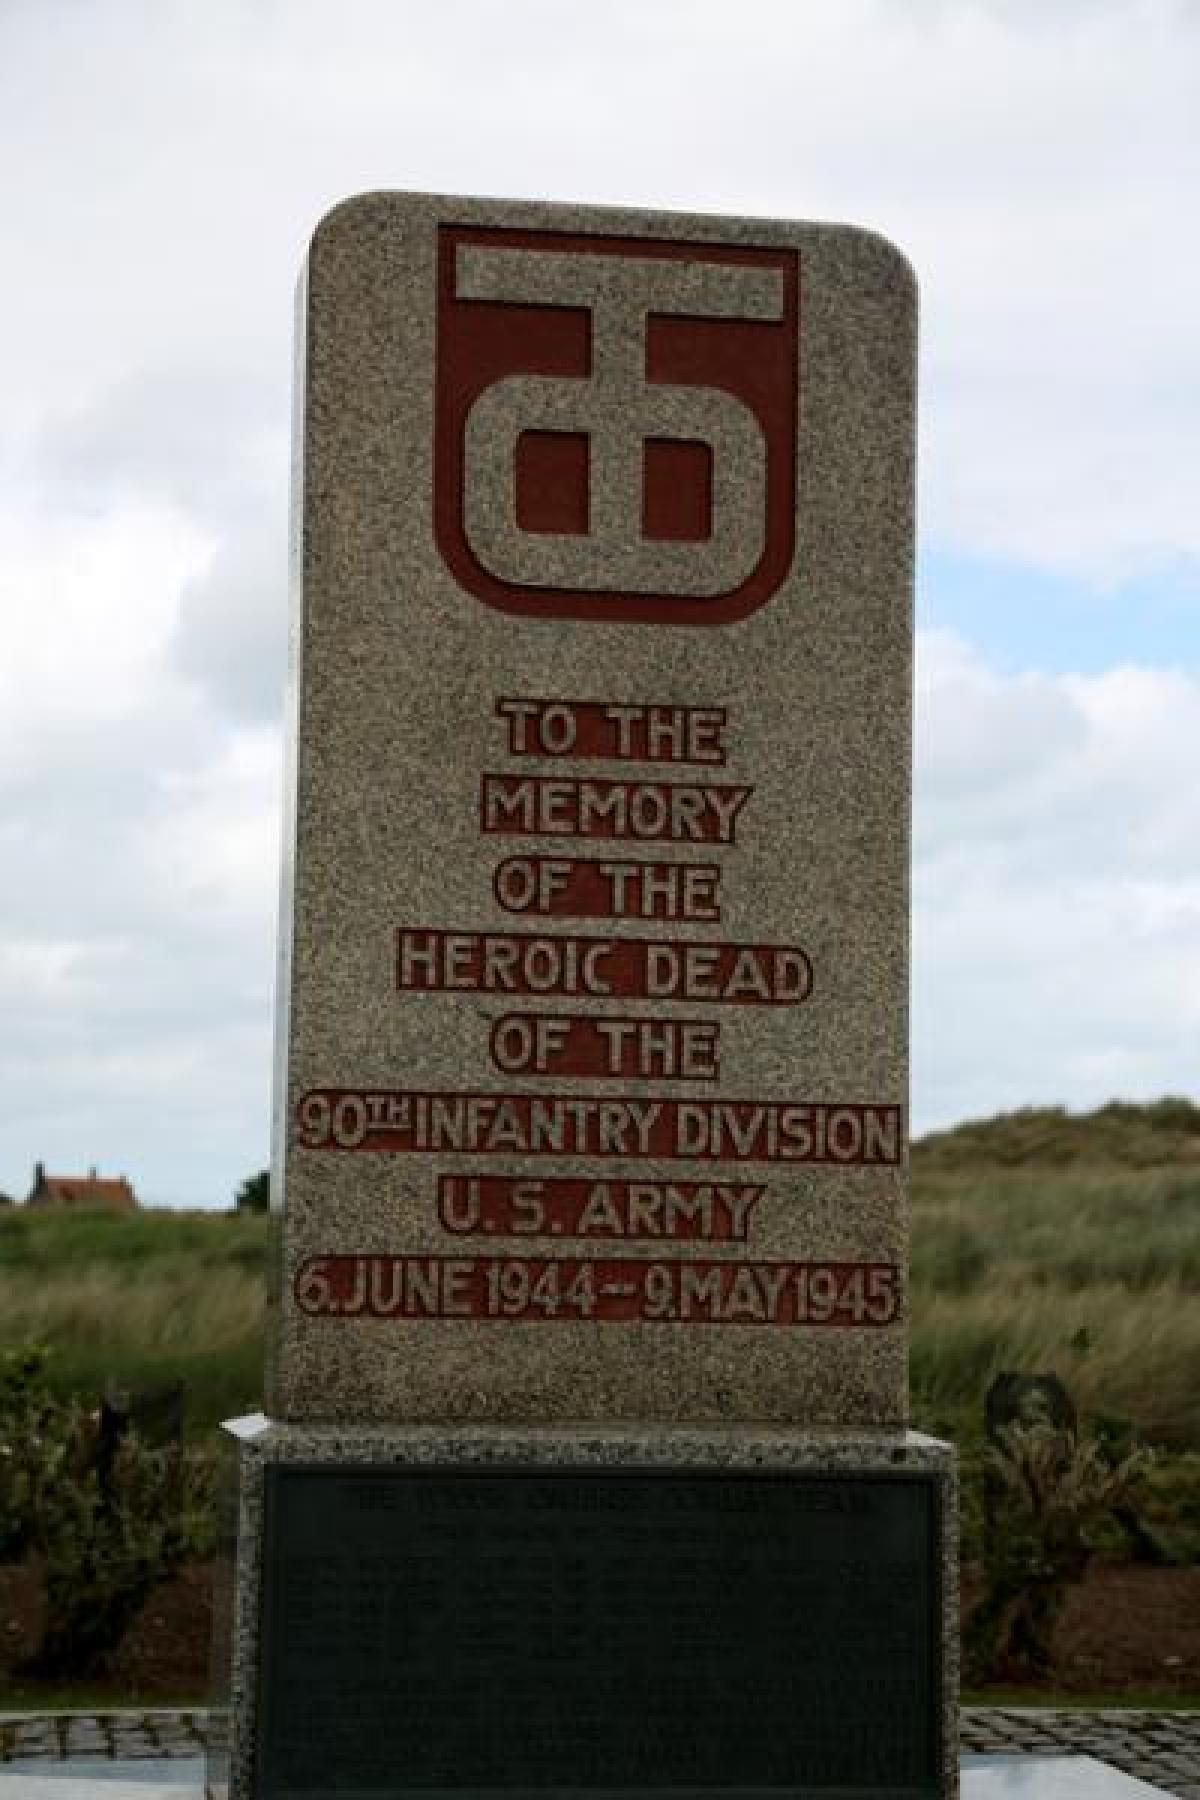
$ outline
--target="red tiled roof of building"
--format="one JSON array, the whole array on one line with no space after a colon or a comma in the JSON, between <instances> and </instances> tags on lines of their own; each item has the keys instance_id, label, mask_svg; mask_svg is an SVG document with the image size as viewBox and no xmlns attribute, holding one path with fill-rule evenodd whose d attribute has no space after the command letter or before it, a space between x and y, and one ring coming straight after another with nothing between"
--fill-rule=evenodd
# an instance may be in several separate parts
<instances>
[{"instance_id":1,"label":"red tiled roof of building","mask_svg":"<svg viewBox=\"0 0 1200 1800\"><path fill-rule=\"evenodd\" d=\"M48 1174L40 1163L35 1168L33 1186L26 1202L31 1205L93 1207L125 1211L137 1207L137 1201L132 1186L126 1177L108 1178L98 1176L94 1170L85 1176Z\"/></svg>"},{"instance_id":2,"label":"red tiled roof of building","mask_svg":"<svg viewBox=\"0 0 1200 1800\"><path fill-rule=\"evenodd\" d=\"M120 1204L132 1199L132 1188L124 1178L96 1178L46 1175L44 1185L48 1198L74 1204Z\"/></svg>"}]
</instances>

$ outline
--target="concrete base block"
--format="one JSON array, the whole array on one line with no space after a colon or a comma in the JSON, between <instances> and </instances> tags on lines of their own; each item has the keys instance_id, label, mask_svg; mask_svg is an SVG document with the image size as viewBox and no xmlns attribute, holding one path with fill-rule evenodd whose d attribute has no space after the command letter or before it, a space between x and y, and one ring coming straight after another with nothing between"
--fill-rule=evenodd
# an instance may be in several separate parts
<instances>
[{"instance_id":1,"label":"concrete base block","mask_svg":"<svg viewBox=\"0 0 1200 1800\"><path fill-rule=\"evenodd\" d=\"M952 1447L918 1434L737 1428L355 1427L280 1423L259 1415L229 1424L239 1455L238 1556L228 1612L227 1695L213 1711L207 1790L213 1800L321 1800L326 1791L359 1796L568 1787L603 1792L701 1787L716 1794L951 1796L958 1793L958 1628L956 1479Z\"/></svg>"}]
</instances>

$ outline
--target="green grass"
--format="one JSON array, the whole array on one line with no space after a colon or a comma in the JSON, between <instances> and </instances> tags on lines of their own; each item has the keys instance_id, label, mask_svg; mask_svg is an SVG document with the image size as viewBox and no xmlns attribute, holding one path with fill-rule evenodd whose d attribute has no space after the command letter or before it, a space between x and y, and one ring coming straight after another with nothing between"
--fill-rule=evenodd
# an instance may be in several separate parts
<instances>
[{"instance_id":1,"label":"green grass","mask_svg":"<svg viewBox=\"0 0 1200 1800\"><path fill-rule=\"evenodd\" d=\"M1146 1689L1083 1691L1043 1688L991 1687L985 1689L963 1688L960 1704L964 1707L1008 1708L1032 1708L1069 1711L1119 1711L1192 1712L1200 1710L1200 1695L1183 1693L1173 1689Z\"/></svg>"},{"instance_id":2,"label":"green grass","mask_svg":"<svg viewBox=\"0 0 1200 1800\"><path fill-rule=\"evenodd\" d=\"M269 1223L264 1215L223 1212L184 1212L145 1209L126 1215L93 1210L61 1211L16 1207L0 1212L0 1272L60 1276L69 1270L87 1270L98 1263L133 1276L153 1265L156 1272L174 1263L191 1271L215 1272L232 1268L262 1275Z\"/></svg>"},{"instance_id":3,"label":"green grass","mask_svg":"<svg viewBox=\"0 0 1200 1800\"><path fill-rule=\"evenodd\" d=\"M923 1424L959 1435L979 1430L982 1395L1000 1370L1055 1371L1066 1383L1081 1411L1128 1422L1149 1442L1177 1449L1200 1447L1200 1159L1154 1168L1120 1162L1104 1133L1094 1163L987 1162L976 1144L976 1162L949 1166L941 1152L929 1159L920 1145L914 1156L911 1370L914 1414Z\"/></svg>"},{"instance_id":4,"label":"green grass","mask_svg":"<svg viewBox=\"0 0 1200 1800\"><path fill-rule=\"evenodd\" d=\"M97 1213L63 1214L23 1210L0 1214L0 1345L36 1342L51 1348L50 1379L58 1391L97 1398L106 1386L136 1390L179 1379L186 1384L189 1433L208 1431L222 1418L255 1409L261 1402L265 1336L265 1279L268 1227L264 1217L143 1211L130 1217Z\"/></svg>"},{"instance_id":5,"label":"green grass","mask_svg":"<svg viewBox=\"0 0 1200 1800\"><path fill-rule=\"evenodd\" d=\"M32 1714L80 1713L105 1714L124 1711L144 1712L206 1709L212 1701L212 1694L207 1686L190 1689L170 1690L144 1689L128 1681L97 1682L63 1686L13 1680L8 1686L0 1686L0 1711L21 1712ZM0 1776L6 1772L4 1762L0 1761Z\"/></svg>"}]
</instances>

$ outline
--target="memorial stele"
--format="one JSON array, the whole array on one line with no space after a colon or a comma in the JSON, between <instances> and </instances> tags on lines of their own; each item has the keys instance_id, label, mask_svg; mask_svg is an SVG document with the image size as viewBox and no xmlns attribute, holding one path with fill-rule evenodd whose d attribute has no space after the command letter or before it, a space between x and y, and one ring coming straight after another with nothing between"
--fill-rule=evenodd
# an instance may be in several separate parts
<instances>
[{"instance_id":1,"label":"memorial stele","mask_svg":"<svg viewBox=\"0 0 1200 1800\"><path fill-rule=\"evenodd\" d=\"M433 1788L712 1786L721 1792L952 1794L957 1778L951 1453L907 1429L909 827L916 293L906 260L880 236L843 226L379 193L344 202L316 228L299 288L288 789L281 916L272 1194L278 1238L266 1414L238 1424L241 1488L229 1741L212 1760L211 1790L243 1800ZM590 1651L619 1625L601 1603L625 1579L623 1655L640 1668L665 1617L693 1658L662 1704L628 1694L621 1756L594 1671L582 1719L565 1638L550 1673L530 1674L565 1572L512 1575L521 1522L570 1515ZM772 1644L771 1594L795 1593L787 1677L765 1762L731 1747L751 1717L712 1704L716 1673L685 1597L709 1561L751 1598L745 1633ZM543 1752L502 1752L502 1693L463 1730L439 1727L434 1670L448 1632L477 1665L473 1693L524 1667ZM413 1689L419 1611L426 1738L397 1750L381 1726L390 1683ZM455 1502L475 1492L508 1557L480 1573ZM317 1645L374 1646L358 1704ZM462 1581L511 1634L464 1650ZM752 1579L719 1517L742 1511L766 1562ZM771 1689L750 1645L722 1689ZM842 1641L844 1713L818 1676ZM611 1518L643 1517L623 1539L642 1572L620 1563ZM444 1560L435 1521L453 1515L461 1562ZM322 1677L337 1691L337 1722L320 1725ZM691 1509L695 1566L673 1560ZM393 1637L371 1610L391 1582Z\"/></svg>"}]
</instances>

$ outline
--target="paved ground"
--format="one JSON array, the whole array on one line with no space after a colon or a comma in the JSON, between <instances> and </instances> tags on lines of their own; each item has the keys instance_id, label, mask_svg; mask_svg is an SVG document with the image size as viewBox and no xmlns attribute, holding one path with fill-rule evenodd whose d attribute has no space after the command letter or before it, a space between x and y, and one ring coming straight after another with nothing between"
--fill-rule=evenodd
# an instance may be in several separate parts
<instances>
[{"instance_id":1,"label":"paved ground","mask_svg":"<svg viewBox=\"0 0 1200 1800\"><path fill-rule=\"evenodd\" d=\"M1105 1710L1101 1712L1025 1709L965 1708L962 1715L962 1746L965 1751L1084 1755L1112 1765L1183 1800L1200 1800L1200 1713Z\"/></svg>"},{"instance_id":2,"label":"paved ground","mask_svg":"<svg viewBox=\"0 0 1200 1800\"><path fill-rule=\"evenodd\" d=\"M969 1708L962 1715L963 1751L1007 1753L1070 1754L1094 1757L1183 1800L1200 1800L1200 1713L1129 1711L1100 1712ZM204 1748L204 1712L127 1711L100 1715L70 1713L47 1716L0 1713L0 1774L6 1763L48 1760L159 1760L195 1756Z\"/></svg>"},{"instance_id":3,"label":"paved ground","mask_svg":"<svg viewBox=\"0 0 1200 1800\"><path fill-rule=\"evenodd\" d=\"M204 1750L205 1712L127 1710L99 1715L79 1712L48 1715L0 1713L0 1769L15 1761L96 1759L133 1760L195 1756Z\"/></svg>"}]
</instances>

